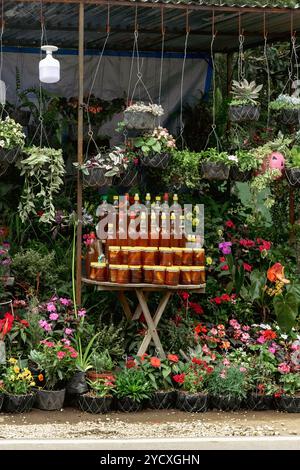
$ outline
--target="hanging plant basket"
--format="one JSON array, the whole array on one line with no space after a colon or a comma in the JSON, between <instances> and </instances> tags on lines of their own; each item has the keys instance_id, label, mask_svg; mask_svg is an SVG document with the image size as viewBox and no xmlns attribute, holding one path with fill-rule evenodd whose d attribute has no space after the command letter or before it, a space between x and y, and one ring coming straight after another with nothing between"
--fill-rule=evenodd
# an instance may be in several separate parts
<instances>
[{"instance_id":1,"label":"hanging plant basket","mask_svg":"<svg viewBox=\"0 0 300 470\"><path fill-rule=\"evenodd\" d=\"M300 168L289 168L285 170L286 176L287 179L290 186L295 187L300 187Z\"/></svg>"},{"instance_id":2,"label":"hanging plant basket","mask_svg":"<svg viewBox=\"0 0 300 470\"><path fill-rule=\"evenodd\" d=\"M63 408L66 390L64 389L62 390L57 391L49 390L51 391L45 390L37 390L35 405L38 409L50 411L55 410L59 410Z\"/></svg>"},{"instance_id":3,"label":"hanging plant basket","mask_svg":"<svg viewBox=\"0 0 300 470\"><path fill-rule=\"evenodd\" d=\"M300 124L300 107L299 109L285 108L286 109L281 109L279 113L279 119L283 124L288 125L294 126Z\"/></svg>"},{"instance_id":4,"label":"hanging plant basket","mask_svg":"<svg viewBox=\"0 0 300 470\"><path fill-rule=\"evenodd\" d=\"M141 410L143 406L141 402L138 402L128 397L124 397L122 398L118 398L117 402L117 406L120 411L127 412L137 412Z\"/></svg>"},{"instance_id":5,"label":"hanging plant basket","mask_svg":"<svg viewBox=\"0 0 300 470\"><path fill-rule=\"evenodd\" d=\"M112 408L113 398L111 397L95 397L88 394L85 394L80 396L78 402L79 406L82 411L95 414L104 413L108 413Z\"/></svg>"},{"instance_id":6,"label":"hanging plant basket","mask_svg":"<svg viewBox=\"0 0 300 470\"><path fill-rule=\"evenodd\" d=\"M151 398L148 402L147 406L152 409L168 409L173 408L175 407L176 397L176 391L170 390L172 391L158 391L154 392Z\"/></svg>"},{"instance_id":7,"label":"hanging plant basket","mask_svg":"<svg viewBox=\"0 0 300 470\"><path fill-rule=\"evenodd\" d=\"M208 407L208 395L199 393L192 394L183 391L179 391L177 395L177 400L176 407L182 411L193 412L203 412L207 411Z\"/></svg>"},{"instance_id":8,"label":"hanging plant basket","mask_svg":"<svg viewBox=\"0 0 300 470\"><path fill-rule=\"evenodd\" d=\"M116 180L116 184L119 186L126 187L124 188L129 188L138 184L138 174L139 176L138 170L136 166L130 166L121 177Z\"/></svg>"},{"instance_id":9,"label":"hanging plant basket","mask_svg":"<svg viewBox=\"0 0 300 470\"><path fill-rule=\"evenodd\" d=\"M246 105L239 105L235 106L229 106L229 117L230 121L235 122L239 122L256 121L259 119L260 113L260 109L258 106Z\"/></svg>"},{"instance_id":10,"label":"hanging plant basket","mask_svg":"<svg viewBox=\"0 0 300 470\"><path fill-rule=\"evenodd\" d=\"M9 149L0 148L0 163L9 165L14 163L17 159L20 153L20 147L16 147L16 148L11 149L7 150Z\"/></svg>"},{"instance_id":11,"label":"hanging plant basket","mask_svg":"<svg viewBox=\"0 0 300 470\"><path fill-rule=\"evenodd\" d=\"M246 408L247 408L254 411L261 411L270 410L274 409L274 399L272 395L259 395L254 393L250 393L247 397L245 401Z\"/></svg>"},{"instance_id":12,"label":"hanging plant basket","mask_svg":"<svg viewBox=\"0 0 300 470\"><path fill-rule=\"evenodd\" d=\"M234 165L235 166L231 166L230 169L229 178L234 181L241 182L245 182L251 180L252 175L252 171L251 170L247 171L240 171L238 166Z\"/></svg>"},{"instance_id":13,"label":"hanging plant basket","mask_svg":"<svg viewBox=\"0 0 300 470\"><path fill-rule=\"evenodd\" d=\"M91 187L97 187L110 186L112 183L112 178L108 177L105 176L105 170L101 168L95 168L90 168L88 169L89 173L88 175L83 175L83 180L84 186Z\"/></svg>"},{"instance_id":14,"label":"hanging plant basket","mask_svg":"<svg viewBox=\"0 0 300 470\"><path fill-rule=\"evenodd\" d=\"M142 166L146 167L157 168L166 169L168 166L171 158L171 154L167 152L162 152L164 153L151 153L148 155L143 155L141 158L141 162Z\"/></svg>"},{"instance_id":15,"label":"hanging plant basket","mask_svg":"<svg viewBox=\"0 0 300 470\"><path fill-rule=\"evenodd\" d=\"M32 392L32 394L20 395L5 394L4 399L3 410L7 412L16 413L21 413L28 412L32 409L34 402L35 396Z\"/></svg>"},{"instance_id":16,"label":"hanging plant basket","mask_svg":"<svg viewBox=\"0 0 300 470\"><path fill-rule=\"evenodd\" d=\"M124 114L124 122L127 129L146 130L150 130L155 128L156 126L156 121L157 119L155 115L150 112L136 111L126 111L125 109Z\"/></svg>"},{"instance_id":17,"label":"hanging plant basket","mask_svg":"<svg viewBox=\"0 0 300 470\"><path fill-rule=\"evenodd\" d=\"M280 398L276 398L275 400L276 406L279 411L282 411L290 413L300 413L300 396L281 396Z\"/></svg>"},{"instance_id":18,"label":"hanging plant basket","mask_svg":"<svg viewBox=\"0 0 300 470\"><path fill-rule=\"evenodd\" d=\"M204 179L211 180L227 180L229 176L230 167L222 163L209 162L205 162L201 164L202 176Z\"/></svg>"},{"instance_id":19,"label":"hanging plant basket","mask_svg":"<svg viewBox=\"0 0 300 470\"><path fill-rule=\"evenodd\" d=\"M228 411L235 411L241 409L242 399L240 398L228 396L211 396L210 399L211 404L212 408L215 408L219 410Z\"/></svg>"}]
</instances>

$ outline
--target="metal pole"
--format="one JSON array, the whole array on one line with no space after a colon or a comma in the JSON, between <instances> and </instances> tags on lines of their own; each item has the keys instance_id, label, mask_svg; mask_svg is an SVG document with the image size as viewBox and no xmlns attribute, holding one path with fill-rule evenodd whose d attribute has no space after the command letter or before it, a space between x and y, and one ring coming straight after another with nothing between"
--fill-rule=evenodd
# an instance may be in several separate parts
<instances>
[{"instance_id":1,"label":"metal pole","mask_svg":"<svg viewBox=\"0 0 300 470\"><path fill-rule=\"evenodd\" d=\"M77 153L77 162L82 165L83 161L83 105L84 83L84 2L79 3L79 32L78 55L79 78L78 81L78 130ZM80 172L78 172L77 185L77 217L78 221L77 230L76 259L76 293L77 305L81 306L81 288L82 266L82 191L82 180Z\"/></svg>"}]
</instances>

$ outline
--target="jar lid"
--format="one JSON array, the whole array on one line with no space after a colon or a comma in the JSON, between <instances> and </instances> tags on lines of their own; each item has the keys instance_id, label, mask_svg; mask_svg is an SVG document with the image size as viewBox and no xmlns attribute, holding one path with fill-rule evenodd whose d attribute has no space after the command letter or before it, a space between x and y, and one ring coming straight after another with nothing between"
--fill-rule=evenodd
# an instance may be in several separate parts
<instances>
[{"instance_id":1,"label":"jar lid","mask_svg":"<svg viewBox=\"0 0 300 470\"><path fill-rule=\"evenodd\" d=\"M175 247L171 249L175 252L182 252L183 250L184 249L179 247Z\"/></svg>"},{"instance_id":2,"label":"jar lid","mask_svg":"<svg viewBox=\"0 0 300 470\"><path fill-rule=\"evenodd\" d=\"M194 267L196 266L192 267L191 266L191 271L198 271L202 272L200 271L205 271L205 267L204 266L200 266Z\"/></svg>"},{"instance_id":3,"label":"jar lid","mask_svg":"<svg viewBox=\"0 0 300 470\"><path fill-rule=\"evenodd\" d=\"M146 252L157 252L158 250L158 248L156 247L143 247L142 250Z\"/></svg>"},{"instance_id":4,"label":"jar lid","mask_svg":"<svg viewBox=\"0 0 300 470\"><path fill-rule=\"evenodd\" d=\"M122 249L121 250L125 251L129 251L128 250L129 247L125 246L120 248Z\"/></svg>"},{"instance_id":5,"label":"jar lid","mask_svg":"<svg viewBox=\"0 0 300 470\"><path fill-rule=\"evenodd\" d=\"M128 249L126 250L131 251L141 251L141 247L137 246L131 246L126 248Z\"/></svg>"},{"instance_id":6,"label":"jar lid","mask_svg":"<svg viewBox=\"0 0 300 470\"><path fill-rule=\"evenodd\" d=\"M111 264L110 264L109 267L109 269L116 269L121 265Z\"/></svg>"},{"instance_id":7,"label":"jar lid","mask_svg":"<svg viewBox=\"0 0 300 470\"><path fill-rule=\"evenodd\" d=\"M141 269L141 265L129 265L129 267L128 265L129 269L136 270L137 269Z\"/></svg>"},{"instance_id":8,"label":"jar lid","mask_svg":"<svg viewBox=\"0 0 300 470\"><path fill-rule=\"evenodd\" d=\"M92 267L98 268L103 267L101 268L106 267L106 263L104 262L91 262L91 267Z\"/></svg>"},{"instance_id":9,"label":"jar lid","mask_svg":"<svg viewBox=\"0 0 300 470\"><path fill-rule=\"evenodd\" d=\"M128 265L115 265L116 269L120 269L127 270L129 269Z\"/></svg>"},{"instance_id":10,"label":"jar lid","mask_svg":"<svg viewBox=\"0 0 300 470\"><path fill-rule=\"evenodd\" d=\"M186 253L192 253L193 251L193 249L191 248L182 248L183 252Z\"/></svg>"},{"instance_id":11,"label":"jar lid","mask_svg":"<svg viewBox=\"0 0 300 470\"><path fill-rule=\"evenodd\" d=\"M157 271L165 271L166 270L166 266L154 266L153 269Z\"/></svg>"},{"instance_id":12,"label":"jar lid","mask_svg":"<svg viewBox=\"0 0 300 470\"><path fill-rule=\"evenodd\" d=\"M119 251L120 250L120 246L110 246L109 249L109 251Z\"/></svg>"},{"instance_id":13,"label":"jar lid","mask_svg":"<svg viewBox=\"0 0 300 470\"><path fill-rule=\"evenodd\" d=\"M183 271L188 272L186 271L191 271L192 267L191 269L191 266L180 266L180 270Z\"/></svg>"},{"instance_id":14,"label":"jar lid","mask_svg":"<svg viewBox=\"0 0 300 470\"><path fill-rule=\"evenodd\" d=\"M179 272L179 267L177 267L171 266L173 267L168 267L167 266L166 271L173 272Z\"/></svg>"},{"instance_id":15,"label":"jar lid","mask_svg":"<svg viewBox=\"0 0 300 470\"><path fill-rule=\"evenodd\" d=\"M159 251L164 252L173 252L173 248L167 247L161 247L160 246Z\"/></svg>"},{"instance_id":16,"label":"jar lid","mask_svg":"<svg viewBox=\"0 0 300 470\"><path fill-rule=\"evenodd\" d=\"M193 251L200 252L204 252L205 251L204 248L193 248Z\"/></svg>"},{"instance_id":17,"label":"jar lid","mask_svg":"<svg viewBox=\"0 0 300 470\"><path fill-rule=\"evenodd\" d=\"M146 270L152 270L156 268L156 266L145 266L147 265L143 266L143 269Z\"/></svg>"}]
</instances>

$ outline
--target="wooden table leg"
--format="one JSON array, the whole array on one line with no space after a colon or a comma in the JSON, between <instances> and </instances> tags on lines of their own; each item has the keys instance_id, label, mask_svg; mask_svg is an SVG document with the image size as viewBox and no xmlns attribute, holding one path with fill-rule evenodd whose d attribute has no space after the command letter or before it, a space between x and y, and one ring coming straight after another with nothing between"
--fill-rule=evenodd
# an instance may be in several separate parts
<instances>
[{"instance_id":1,"label":"wooden table leg","mask_svg":"<svg viewBox=\"0 0 300 470\"><path fill-rule=\"evenodd\" d=\"M148 326L148 330L146 334L138 351L137 355L141 356L145 353L152 339L160 355L163 359L167 357L166 356L159 338L156 328L167 305L172 293L171 291L166 291L161 300L155 314L153 318L152 317L147 304L144 294L142 290L136 289L136 294L145 317Z\"/></svg>"},{"instance_id":2,"label":"wooden table leg","mask_svg":"<svg viewBox=\"0 0 300 470\"><path fill-rule=\"evenodd\" d=\"M133 316L127 299L124 293L124 291L119 291L118 293L118 297L121 304L126 317L129 321L133 319Z\"/></svg>"},{"instance_id":3,"label":"wooden table leg","mask_svg":"<svg viewBox=\"0 0 300 470\"><path fill-rule=\"evenodd\" d=\"M142 313L142 308L140 304L137 307L135 312L132 317L132 320L138 320L141 315L143 312ZM147 301L149 296L149 292L147 292L149 291L145 292L144 296L146 301Z\"/></svg>"}]
</instances>

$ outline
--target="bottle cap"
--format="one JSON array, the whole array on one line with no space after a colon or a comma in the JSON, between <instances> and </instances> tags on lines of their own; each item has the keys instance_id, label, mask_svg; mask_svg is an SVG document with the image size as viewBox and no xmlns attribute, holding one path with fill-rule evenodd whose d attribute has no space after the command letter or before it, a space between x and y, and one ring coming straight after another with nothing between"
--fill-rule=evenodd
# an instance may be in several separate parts
<instances>
[{"instance_id":1,"label":"bottle cap","mask_svg":"<svg viewBox=\"0 0 300 470\"><path fill-rule=\"evenodd\" d=\"M103 201L107 201L108 197L107 195L103 195L102 198Z\"/></svg>"},{"instance_id":2,"label":"bottle cap","mask_svg":"<svg viewBox=\"0 0 300 470\"><path fill-rule=\"evenodd\" d=\"M151 196L150 193L147 193L146 196L146 200L151 200Z\"/></svg>"},{"instance_id":3,"label":"bottle cap","mask_svg":"<svg viewBox=\"0 0 300 470\"><path fill-rule=\"evenodd\" d=\"M161 197L160 196L156 196L155 200L156 198L156 201L161 201Z\"/></svg>"},{"instance_id":4,"label":"bottle cap","mask_svg":"<svg viewBox=\"0 0 300 470\"><path fill-rule=\"evenodd\" d=\"M162 213L161 218L162 220L166 220L167 218L166 214L164 213Z\"/></svg>"},{"instance_id":5,"label":"bottle cap","mask_svg":"<svg viewBox=\"0 0 300 470\"><path fill-rule=\"evenodd\" d=\"M119 198L119 196L118 195L114 195L113 198L114 200L118 200Z\"/></svg>"},{"instance_id":6,"label":"bottle cap","mask_svg":"<svg viewBox=\"0 0 300 470\"><path fill-rule=\"evenodd\" d=\"M176 194L173 195L173 200L176 201L178 201L178 195Z\"/></svg>"},{"instance_id":7,"label":"bottle cap","mask_svg":"<svg viewBox=\"0 0 300 470\"><path fill-rule=\"evenodd\" d=\"M108 223L108 228L113 228L114 224L113 226L113 223Z\"/></svg>"},{"instance_id":8,"label":"bottle cap","mask_svg":"<svg viewBox=\"0 0 300 470\"><path fill-rule=\"evenodd\" d=\"M137 201L139 200L139 195L137 192L134 197L134 200Z\"/></svg>"},{"instance_id":9,"label":"bottle cap","mask_svg":"<svg viewBox=\"0 0 300 470\"><path fill-rule=\"evenodd\" d=\"M176 220L176 216L174 212L172 212L171 215L171 220Z\"/></svg>"},{"instance_id":10,"label":"bottle cap","mask_svg":"<svg viewBox=\"0 0 300 470\"><path fill-rule=\"evenodd\" d=\"M165 201L168 201L169 197L169 194L168 193L164 193L164 197L163 197Z\"/></svg>"}]
</instances>

